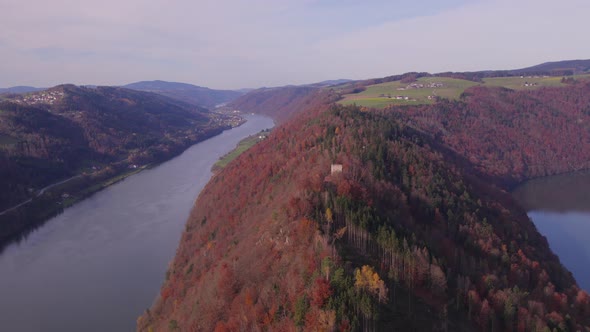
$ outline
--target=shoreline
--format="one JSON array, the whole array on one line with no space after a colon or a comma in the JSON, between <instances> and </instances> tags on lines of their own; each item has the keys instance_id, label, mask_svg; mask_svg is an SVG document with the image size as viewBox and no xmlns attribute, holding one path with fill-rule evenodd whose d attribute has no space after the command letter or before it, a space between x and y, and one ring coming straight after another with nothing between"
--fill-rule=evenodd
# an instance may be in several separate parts
<instances>
[{"instance_id":1,"label":"shoreline","mask_svg":"<svg viewBox=\"0 0 590 332\"><path fill-rule=\"evenodd\" d=\"M224 155L219 158L211 168L211 172L215 173L219 172L235 159L258 143L267 138L273 128L262 130L239 141L233 149Z\"/></svg>"}]
</instances>

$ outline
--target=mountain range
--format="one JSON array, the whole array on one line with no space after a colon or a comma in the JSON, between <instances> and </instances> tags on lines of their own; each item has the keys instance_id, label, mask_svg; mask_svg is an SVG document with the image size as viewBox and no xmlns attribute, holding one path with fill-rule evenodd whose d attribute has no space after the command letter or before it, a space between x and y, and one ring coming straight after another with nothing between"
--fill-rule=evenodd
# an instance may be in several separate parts
<instances>
[{"instance_id":1,"label":"mountain range","mask_svg":"<svg viewBox=\"0 0 590 332\"><path fill-rule=\"evenodd\" d=\"M151 92L159 94L183 101L187 103L208 108L213 108L218 105L226 103L242 95L242 92L229 90L216 90L185 83L169 82L157 80L153 81L144 81L128 84L123 87L135 90Z\"/></svg>"}]
</instances>

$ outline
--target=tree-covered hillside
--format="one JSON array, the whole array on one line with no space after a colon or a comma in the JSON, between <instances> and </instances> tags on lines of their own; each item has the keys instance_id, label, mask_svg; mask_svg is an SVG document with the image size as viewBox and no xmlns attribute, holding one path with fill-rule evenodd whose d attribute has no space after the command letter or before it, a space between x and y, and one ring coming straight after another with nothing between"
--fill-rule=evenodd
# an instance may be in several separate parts
<instances>
[{"instance_id":1,"label":"tree-covered hillside","mask_svg":"<svg viewBox=\"0 0 590 332\"><path fill-rule=\"evenodd\" d=\"M137 321L140 330L232 331L239 330L405 330L497 331L590 330L590 299L561 264L523 210L503 188L507 184L541 174L513 167L513 157L496 159L493 155L510 156L515 147L531 147L523 163L543 159L547 173L574 170L587 154L590 145L578 145L576 149L564 146L585 135L585 115L561 107L569 102L582 111L588 104L584 96L587 84L563 88L517 93L501 90L473 91L458 102L443 101L429 108L403 108L380 111L325 104L332 99L327 91L312 106L274 130L270 137L246 152L213 178L201 194L189 218L178 252L168 271L158 302ZM565 130L570 131L560 141L541 147L544 137L556 137ZM572 154L569 164L561 161L562 149ZM541 97L543 107L524 107ZM508 145L499 137L511 137ZM546 116L554 121L547 126Z\"/></svg>"}]
</instances>

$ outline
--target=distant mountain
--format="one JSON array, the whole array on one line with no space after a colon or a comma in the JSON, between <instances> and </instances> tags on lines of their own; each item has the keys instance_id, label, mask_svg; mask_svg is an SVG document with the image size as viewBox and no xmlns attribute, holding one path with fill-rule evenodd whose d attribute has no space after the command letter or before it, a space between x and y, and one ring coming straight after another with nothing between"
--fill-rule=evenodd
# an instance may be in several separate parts
<instances>
[{"instance_id":1,"label":"distant mountain","mask_svg":"<svg viewBox=\"0 0 590 332\"><path fill-rule=\"evenodd\" d=\"M525 68L508 70L489 70L473 72L447 72L435 74L434 76L448 77L471 80L474 81L480 81L484 78L497 77L509 77L527 75L568 76L575 74L590 73L590 60L565 60L563 61L549 62Z\"/></svg>"},{"instance_id":2,"label":"distant mountain","mask_svg":"<svg viewBox=\"0 0 590 332\"><path fill-rule=\"evenodd\" d=\"M228 107L247 113L257 113L266 115L274 119L279 122L283 122L298 112L311 106L310 104L319 100L325 103L325 99L320 99L316 96L321 92L321 88L310 86L285 86L287 87L267 88L263 88L252 91L228 104ZM337 98L332 95L333 101Z\"/></svg>"},{"instance_id":3,"label":"distant mountain","mask_svg":"<svg viewBox=\"0 0 590 332\"><path fill-rule=\"evenodd\" d=\"M525 73L534 72L553 72L557 71L561 72L570 71L575 74L584 73L590 71L590 60L566 60L564 61L548 62L540 64L535 66L514 70L512 71Z\"/></svg>"},{"instance_id":4,"label":"distant mountain","mask_svg":"<svg viewBox=\"0 0 590 332\"><path fill-rule=\"evenodd\" d=\"M244 94L243 92L230 90L216 90L185 83L169 82L158 80L153 81L144 81L133 83L123 86L126 88L141 91L146 91L155 93L196 105L208 108L212 108L218 105L229 102Z\"/></svg>"},{"instance_id":5,"label":"distant mountain","mask_svg":"<svg viewBox=\"0 0 590 332\"><path fill-rule=\"evenodd\" d=\"M326 87L344 84L345 83L351 82L353 80L347 79L337 79L333 80L327 80L311 84L309 84L309 86L322 87Z\"/></svg>"},{"instance_id":6,"label":"distant mountain","mask_svg":"<svg viewBox=\"0 0 590 332\"><path fill-rule=\"evenodd\" d=\"M242 94L246 94L257 89L254 88L241 88L243 89L234 90Z\"/></svg>"},{"instance_id":7,"label":"distant mountain","mask_svg":"<svg viewBox=\"0 0 590 332\"><path fill-rule=\"evenodd\" d=\"M388 76L380 78L374 78L362 80L354 80L350 81L344 80L336 80L333 82L344 81L332 85L345 85L345 89L340 93L344 94L361 92L366 86L377 84L402 80L412 81L424 77L444 77L468 80L482 83L484 78L501 77L510 77L526 75L527 76L535 75L558 76L569 76L575 74L590 73L590 60L565 60L563 61L549 62L525 68L506 70L487 70L467 72L442 72L438 73L418 72L410 72ZM309 86L314 86L323 87L320 82Z\"/></svg>"},{"instance_id":8,"label":"distant mountain","mask_svg":"<svg viewBox=\"0 0 590 332\"><path fill-rule=\"evenodd\" d=\"M15 87L4 88L0 88L0 94L6 93L10 93L19 94L32 92L41 91L45 89L46 88L39 88L28 86L13 86Z\"/></svg>"}]
</instances>

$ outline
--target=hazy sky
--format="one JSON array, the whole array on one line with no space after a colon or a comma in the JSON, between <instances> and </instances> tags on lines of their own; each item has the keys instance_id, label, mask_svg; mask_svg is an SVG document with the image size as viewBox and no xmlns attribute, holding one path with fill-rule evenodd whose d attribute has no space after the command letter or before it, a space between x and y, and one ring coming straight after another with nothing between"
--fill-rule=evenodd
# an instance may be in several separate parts
<instances>
[{"instance_id":1,"label":"hazy sky","mask_svg":"<svg viewBox=\"0 0 590 332\"><path fill-rule=\"evenodd\" d=\"M308 83L329 79L346 78L355 79L379 77L411 71L432 72L519 68L548 61L590 58L589 28L590 0L372 0L115 0L0 0L0 86L29 85L44 87L62 83L116 85L155 79L184 82L216 88L236 88Z\"/></svg>"}]
</instances>

